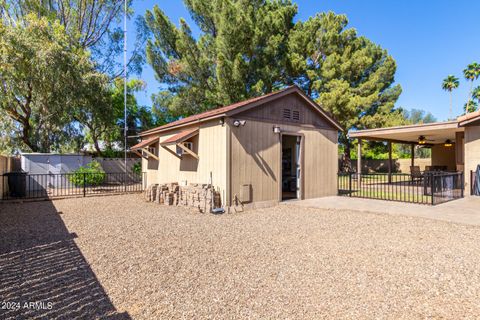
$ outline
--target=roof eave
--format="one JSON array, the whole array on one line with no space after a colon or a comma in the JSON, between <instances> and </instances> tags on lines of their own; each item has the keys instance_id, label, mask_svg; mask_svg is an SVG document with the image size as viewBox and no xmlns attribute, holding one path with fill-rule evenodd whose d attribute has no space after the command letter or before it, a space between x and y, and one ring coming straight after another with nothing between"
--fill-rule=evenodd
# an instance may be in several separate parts
<instances>
[{"instance_id":1,"label":"roof eave","mask_svg":"<svg viewBox=\"0 0 480 320\"><path fill-rule=\"evenodd\" d=\"M201 119L198 119L187 122L177 125L165 128L157 129L159 130L145 131L140 133L139 136L142 136L141 137L164 132L181 128L195 124L209 121L224 117L227 115L223 113L221 114L220 114Z\"/></svg>"},{"instance_id":2,"label":"roof eave","mask_svg":"<svg viewBox=\"0 0 480 320\"><path fill-rule=\"evenodd\" d=\"M432 131L438 129L456 129L460 127L458 121L450 121L446 122L441 122L416 125L399 126L386 128L364 129L366 130L350 131L348 134L350 138L364 138L370 135L386 134L390 134L396 131L409 132L413 132L424 129L422 130Z\"/></svg>"},{"instance_id":3,"label":"roof eave","mask_svg":"<svg viewBox=\"0 0 480 320\"><path fill-rule=\"evenodd\" d=\"M318 112L334 127L340 131L345 132L344 128L330 115L300 89L297 86L293 85L275 93L269 95L265 97L226 112L203 118L193 120L176 125L163 128L161 127L148 130L140 133L141 137L168 131L198 123L204 122L224 117L230 117L250 109L254 107L279 98L294 92L298 93L300 95Z\"/></svg>"}]
</instances>

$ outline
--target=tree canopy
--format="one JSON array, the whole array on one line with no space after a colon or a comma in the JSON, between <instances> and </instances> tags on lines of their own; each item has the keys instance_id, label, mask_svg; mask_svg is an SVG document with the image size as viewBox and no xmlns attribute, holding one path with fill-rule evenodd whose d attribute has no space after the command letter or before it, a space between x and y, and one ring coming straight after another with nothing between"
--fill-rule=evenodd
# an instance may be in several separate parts
<instances>
[{"instance_id":1,"label":"tree canopy","mask_svg":"<svg viewBox=\"0 0 480 320\"><path fill-rule=\"evenodd\" d=\"M166 84L168 88L158 93L155 98L155 105L159 108L164 108L174 116L183 116L207 110L221 105L225 105L269 92L275 87L286 83L287 43L289 33L293 26L293 18L296 13L296 6L284 1L221 1L187 0L185 4L202 33L196 40L193 36L189 25L182 19L178 28L158 6L146 13L146 22L153 36L152 40L147 43L147 60L153 68L159 81Z\"/></svg>"},{"instance_id":2,"label":"tree canopy","mask_svg":"<svg viewBox=\"0 0 480 320\"><path fill-rule=\"evenodd\" d=\"M304 22L293 22L298 8L289 1L227 1L185 0L185 4L201 32L197 38L193 37L190 26L182 19L178 28L158 6L146 13L146 22L154 38L147 45L147 60L154 70L157 78L165 87L155 96L154 107L163 111L166 116L185 116L270 92L285 85L297 84L315 99L347 129L359 129L401 123L401 110L395 110L394 104L401 92L400 85L393 85L396 66L394 59L383 49L364 37L358 36L355 30L347 27L348 21L345 15L337 15L331 12L318 14ZM349 146L348 138L343 134L340 140Z\"/></svg>"},{"instance_id":3,"label":"tree canopy","mask_svg":"<svg viewBox=\"0 0 480 320\"><path fill-rule=\"evenodd\" d=\"M2 94L0 98L0 109L8 115L15 123L14 130L23 144L33 151L49 152L53 148L58 147L64 140L76 135L76 128L71 124L70 111L92 103L92 99L102 92L106 82L104 76L96 71L89 58L88 52L79 47L73 46L64 31L64 27L56 22L52 23L43 17L39 18L30 13L21 24L7 27L0 21L0 77Z\"/></svg>"},{"instance_id":4,"label":"tree canopy","mask_svg":"<svg viewBox=\"0 0 480 320\"><path fill-rule=\"evenodd\" d=\"M123 147L123 85L119 84L118 76L124 71L119 69L118 58L123 50L123 30L117 26L122 16L123 0L107 1L86 0L82 1L59 0L45 1L15 0L0 0L0 79L2 94L0 98L0 151L11 153L17 150L46 152L57 151L69 152L78 151L88 143L93 145L98 154L115 145ZM133 79L128 88L129 133L134 134L138 128L148 128L156 123L153 115L146 111L146 107L138 105L132 93L144 88L144 84L138 85ZM149 35L141 25L137 23L139 34L129 61L130 72L141 70L144 55L141 41ZM133 10L129 9L130 17ZM139 116L143 121L136 120Z\"/></svg>"},{"instance_id":5,"label":"tree canopy","mask_svg":"<svg viewBox=\"0 0 480 320\"><path fill-rule=\"evenodd\" d=\"M37 0L0 0L0 14L5 25L16 25L23 24L27 15L33 14L39 17L44 17L63 26L71 42L80 48L89 50L99 71L106 73L113 79L121 75L123 70L120 57L123 51L123 30L118 26L123 17L124 0L84 0L80 1L60 0L41 1ZM144 62L144 44L148 36L142 18L138 17L136 25L137 32L133 50L128 63L129 71L139 73ZM132 1L128 0L127 5L127 13L131 17L133 13L131 6Z\"/></svg>"}]
</instances>

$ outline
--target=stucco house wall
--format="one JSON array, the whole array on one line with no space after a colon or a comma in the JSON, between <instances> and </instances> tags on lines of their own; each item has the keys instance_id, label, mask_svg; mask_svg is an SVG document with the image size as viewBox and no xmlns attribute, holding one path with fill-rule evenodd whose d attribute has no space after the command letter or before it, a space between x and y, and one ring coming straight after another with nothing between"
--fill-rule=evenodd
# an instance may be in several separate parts
<instances>
[{"instance_id":1,"label":"stucco house wall","mask_svg":"<svg viewBox=\"0 0 480 320\"><path fill-rule=\"evenodd\" d=\"M475 171L477 167L480 163L480 125L474 126L467 126L465 129L465 178L467 194L469 194L468 190L470 190L470 175L471 171Z\"/></svg>"},{"instance_id":2,"label":"stucco house wall","mask_svg":"<svg viewBox=\"0 0 480 320\"><path fill-rule=\"evenodd\" d=\"M446 166L449 171L456 171L456 151L454 146L449 147L445 147L444 145L439 144L435 145L431 148L431 166Z\"/></svg>"}]
</instances>

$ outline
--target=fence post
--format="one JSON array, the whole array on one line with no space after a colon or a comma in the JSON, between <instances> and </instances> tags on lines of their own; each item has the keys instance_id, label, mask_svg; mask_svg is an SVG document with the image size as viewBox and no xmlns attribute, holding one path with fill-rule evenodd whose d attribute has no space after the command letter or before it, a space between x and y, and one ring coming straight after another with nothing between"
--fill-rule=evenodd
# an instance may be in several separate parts
<instances>
[{"instance_id":1,"label":"fence post","mask_svg":"<svg viewBox=\"0 0 480 320\"><path fill-rule=\"evenodd\" d=\"M477 178L473 176L475 175L474 174L473 170L470 170L470 195L474 195L474 178Z\"/></svg>"},{"instance_id":2,"label":"fence post","mask_svg":"<svg viewBox=\"0 0 480 320\"><path fill-rule=\"evenodd\" d=\"M83 196L86 197L86 174L84 171L83 176Z\"/></svg>"},{"instance_id":3,"label":"fence post","mask_svg":"<svg viewBox=\"0 0 480 320\"><path fill-rule=\"evenodd\" d=\"M461 172L461 198L465 197L464 196L465 183L464 172Z\"/></svg>"},{"instance_id":4,"label":"fence post","mask_svg":"<svg viewBox=\"0 0 480 320\"><path fill-rule=\"evenodd\" d=\"M430 184L431 184L430 188L431 186L431 204L434 205L434 188L435 184L434 180L435 178L435 174L431 173L430 175L431 179Z\"/></svg>"},{"instance_id":5,"label":"fence post","mask_svg":"<svg viewBox=\"0 0 480 320\"><path fill-rule=\"evenodd\" d=\"M349 172L349 197L353 196L352 195L352 173Z\"/></svg>"},{"instance_id":6,"label":"fence post","mask_svg":"<svg viewBox=\"0 0 480 320\"><path fill-rule=\"evenodd\" d=\"M124 180L123 178L124 182L124 192L128 191L127 190L127 186L126 182L127 178L127 174L128 173L124 172Z\"/></svg>"}]
</instances>

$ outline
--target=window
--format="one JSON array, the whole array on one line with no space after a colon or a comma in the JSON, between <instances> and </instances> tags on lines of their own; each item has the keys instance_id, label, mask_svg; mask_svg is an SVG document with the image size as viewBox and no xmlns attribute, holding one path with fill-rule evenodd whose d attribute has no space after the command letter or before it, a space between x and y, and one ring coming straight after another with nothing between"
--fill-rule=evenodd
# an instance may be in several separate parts
<instances>
[{"instance_id":1,"label":"window","mask_svg":"<svg viewBox=\"0 0 480 320\"><path fill-rule=\"evenodd\" d=\"M148 147L148 149L147 149L150 153L155 154L156 154L156 148L154 147Z\"/></svg>"},{"instance_id":2,"label":"window","mask_svg":"<svg viewBox=\"0 0 480 320\"><path fill-rule=\"evenodd\" d=\"M177 145L176 150L177 155L181 156L182 155L187 153L182 149L182 148ZM191 142L182 142L184 146L190 150L193 150L193 143Z\"/></svg>"},{"instance_id":3,"label":"window","mask_svg":"<svg viewBox=\"0 0 480 320\"><path fill-rule=\"evenodd\" d=\"M147 147L146 150L147 151L156 156L157 155L156 150L156 148L154 147ZM148 159L150 156L151 155L146 152L142 151L142 154Z\"/></svg>"},{"instance_id":4,"label":"window","mask_svg":"<svg viewBox=\"0 0 480 320\"><path fill-rule=\"evenodd\" d=\"M286 119L291 119L291 110L289 109L283 109L283 118Z\"/></svg>"}]
</instances>

